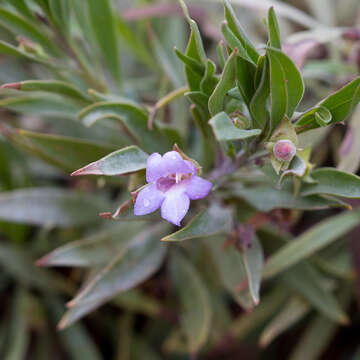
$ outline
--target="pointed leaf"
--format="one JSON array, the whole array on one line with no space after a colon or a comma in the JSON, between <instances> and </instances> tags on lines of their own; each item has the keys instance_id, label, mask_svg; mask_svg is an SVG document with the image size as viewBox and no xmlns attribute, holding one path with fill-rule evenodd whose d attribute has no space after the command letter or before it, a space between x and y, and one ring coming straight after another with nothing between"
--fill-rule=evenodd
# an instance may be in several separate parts
<instances>
[{"instance_id":1,"label":"pointed leaf","mask_svg":"<svg viewBox=\"0 0 360 360\"><path fill-rule=\"evenodd\" d=\"M173 145L161 132L155 123L151 132L147 127L148 115L144 109L129 101L119 101L117 102L101 102L88 106L80 112L79 117L87 127L93 125L96 121L108 118L119 120L136 140L141 143L144 149L149 152L158 151L162 153L168 151Z\"/></svg>"},{"instance_id":2,"label":"pointed leaf","mask_svg":"<svg viewBox=\"0 0 360 360\"><path fill-rule=\"evenodd\" d=\"M67 82L56 80L27 80L16 83L4 84L1 88L14 88L18 90L31 92L36 91L42 91L46 92L53 93L65 96L81 102L85 105L91 102L90 98L84 94L72 84Z\"/></svg>"},{"instance_id":3,"label":"pointed leaf","mask_svg":"<svg viewBox=\"0 0 360 360\"><path fill-rule=\"evenodd\" d=\"M206 210L203 210L197 215L182 229L163 238L162 237L162 241L183 241L185 240L203 237L229 232L231 229L231 225L232 221L231 212L229 209L223 208L216 204Z\"/></svg>"},{"instance_id":4,"label":"pointed leaf","mask_svg":"<svg viewBox=\"0 0 360 360\"><path fill-rule=\"evenodd\" d=\"M99 221L98 213L109 207L109 203L100 197L82 194L74 191L68 191L55 188L47 188L32 188L0 193L0 219L6 221L43 226L53 226L64 227L88 225L93 223Z\"/></svg>"},{"instance_id":5,"label":"pointed leaf","mask_svg":"<svg viewBox=\"0 0 360 360\"><path fill-rule=\"evenodd\" d=\"M299 236L290 243L286 244L278 251L269 258L265 265L263 275L265 277L272 277L303 260L309 257L321 249L330 244L348 232L360 222L360 211L347 211L347 212L331 217L319 223Z\"/></svg>"},{"instance_id":6,"label":"pointed leaf","mask_svg":"<svg viewBox=\"0 0 360 360\"><path fill-rule=\"evenodd\" d=\"M268 24L269 38L270 46L277 49L281 50L281 46L280 33L279 27L275 12L273 7L270 7L270 8L268 12Z\"/></svg>"},{"instance_id":7,"label":"pointed leaf","mask_svg":"<svg viewBox=\"0 0 360 360\"><path fill-rule=\"evenodd\" d=\"M155 273L161 265L166 252L166 245L159 241L164 231L164 227L161 223L160 226L153 227L151 231L145 230L134 238L126 251L115 255L111 261L105 266L100 269L93 278L77 295L69 304L69 307L76 307L83 304L103 303L107 301L118 293L131 289L144 281Z\"/></svg>"},{"instance_id":8,"label":"pointed leaf","mask_svg":"<svg viewBox=\"0 0 360 360\"><path fill-rule=\"evenodd\" d=\"M25 150L49 163L68 171L72 171L90 162L98 159L112 152L115 148L114 146L110 146L91 141L61 136L30 132L28 131L20 129L16 131L12 131L7 135L12 142Z\"/></svg>"},{"instance_id":9,"label":"pointed leaf","mask_svg":"<svg viewBox=\"0 0 360 360\"><path fill-rule=\"evenodd\" d=\"M225 17L228 23L228 25L231 30L242 44L244 48L247 52L249 56L255 63L258 61L259 55L256 49L247 36L240 23L240 22L237 18L235 13L228 0L224 0L224 7Z\"/></svg>"},{"instance_id":10,"label":"pointed leaf","mask_svg":"<svg viewBox=\"0 0 360 360\"><path fill-rule=\"evenodd\" d=\"M129 244L133 237L139 230L139 226L127 223L127 224L122 223L118 225L94 234L83 239L72 242L56 249L43 257L36 262L37 266L60 266L83 267L97 266L109 262L114 256L114 254L120 254L127 250Z\"/></svg>"},{"instance_id":11,"label":"pointed leaf","mask_svg":"<svg viewBox=\"0 0 360 360\"><path fill-rule=\"evenodd\" d=\"M242 257L244 265L248 280L248 284L251 296L253 300L254 304L258 304L260 296L259 296L263 265L264 256L262 246L256 236L255 236L249 247L245 249L242 253Z\"/></svg>"},{"instance_id":12,"label":"pointed leaf","mask_svg":"<svg viewBox=\"0 0 360 360\"><path fill-rule=\"evenodd\" d=\"M144 152L137 146L130 146L119 150L118 150L108 155L101 159L89 164L82 168L76 171L71 174L72 176L85 175L105 175L110 176L127 174L139 171L146 168L146 164L148 155Z\"/></svg>"}]
</instances>

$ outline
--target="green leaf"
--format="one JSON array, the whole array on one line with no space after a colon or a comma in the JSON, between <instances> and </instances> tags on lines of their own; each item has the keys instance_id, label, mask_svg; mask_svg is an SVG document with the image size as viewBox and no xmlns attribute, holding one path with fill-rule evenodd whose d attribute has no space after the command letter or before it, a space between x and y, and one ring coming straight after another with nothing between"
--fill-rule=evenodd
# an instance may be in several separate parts
<instances>
[{"instance_id":1,"label":"green leaf","mask_svg":"<svg viewBox=\"0 0 360 360\"><path fill-rule=\"evenodd\" d=\"M185 16L191 28L190 38L186 52L186 56L187 55L194 58L199 61L205 65L207 60L206 54L204 48L201 35L198 27L195 21L191 19L186 5L183 0L179 0L181 6L183 10Z\"/></svg>"},{"instance_id":2,"label":"green leaf","mask_svg":"<svg viewBox=\"0 0 360 360\"><path fill-rule=\"evenodd\" d=\"M209 294L202 279L196 269L187 258L178 251L171 259L170 268L172 281L177 292L180 302L180 322L187 339L188 346L190 354L198 352L205 343L208 337L210 330L212 314L211 305L209 299Z\"/></svg>"},{"instance_id":3,"label":"green leaf","mask_svg":"<svg viewBox=\"0 0 360 360\"><path fill-rule=\"evenodd\" d=\"M293 297L269 323L262 332L259 341L260 347L266 347L278 336L287 330L303 318L309 313L310 309L307 303L302 300L302 299L297 297Z\"/></svg>"},{"instance_id":4,"label":"green leaf","mask_svg":"<svg viewBox=\"0 0 360 360\"><path fill-rule=\"evenodd\" d=\"M110 0L104 0L100 1L96 0L88 0L87 2L90 20L93 32L97 41L97 44L102 53L103 57L111 72L114 76L117 82L121 80L121 73L120 58L118 48L115 23L112 9L111 8Z\"/></svg>"},{"instance_id":5,"label":"green leaf","mask_svg":"<svg viewBox=\"0 0 360 360\"><path fill-rule=\"evenodd\" d=\"M182 241L190 239L205 237L218 234L230 232L232 220L231 213L230 209L223 208L216 204L206 210L203 210L197 215L183 228L178 231L167 236L161 239L164 241Z\"/></svg>"},{"instance_id":6,"label":"green leaf","mask_svg":"<svg viewBox=\"0 0 360 360\"><path fill-rule=\"evenodd\" d=\"M249 247L243 250L243 252L241 253L244 265L248 280L248 284L251 296L255 305L259 304L259 296L263 265L264 256L262 246L255 235Z\"/></svg>"},{"instance_id":7,"label":"green leaf","mask_svg":"<svg viewBox=\"0 0 360 360\"><path fill-rule=\"evenodd\" d=\"M216 72L216 66L214 62L209 59L208 58L206 65L206 69L202 80L201 81L200 86L200 90L206 94L210 96L214 90L218 82L218 79L214 76Z\"/></svg>"},{"instance_id":8,"label":"green leaf","mask_svg":"<svg viewBox=\"0 0 360 360\"><path fill-rule=\"evenodd\" d=\"M247 36L240 23L236 16L236 15L228 0L224 0L224 8L225 18L231 31L233 32L244 48L255 64L258 61L259 55L256 49Z\"/></svg>"},{"instance_id":9,"label":"green leaf","mask_svg":"<svg viewBox=\"0 0 360 360\"><path fill-rule=\"evenodd\" d=\"M226 63L222 74L220 79L211 96L210 95L208 106L210 114L213 116L220 112L224 110L224 102L228 91L232 89L234 85L236 71L235 67L236 63L236 55L237 51L234 50L228 59Z\"/></svg>"},{"instance_id":10,"label":"green leaf","mask_svg":"<svg viewBox=\"0 0 360 360\"><path fill-rule=\"evenodd\" d=\"M6 0L7 3L11 6L15 8L18 12L20 14L25 17L29 18L31 20L36 20L36 18L34 14L28 5L25 1L26 0Z\"/></svg>"},{"instance_id":11,"label":"green leaf","mask_svg":"<svg viewBox=\"0 0 360 360\"><path fill-rule=\"evenodd\" d=\"M33 259L30 255L31 251L25 251L3 242L0 245L0 262L2 270L6 275L10 275L17 283L27 287L32 287L49 294L61 291L67 293L71 293L73 289L68 279L65 279L54 273L37 268L34 264Z\"/></svg>"},{"instance_id":12,"label":"green leaf","mask_svg":"<svg viewBox=\"0 0 360 360\"><path fill-rule=\"evenodd\" d=\"M57 28L62 32L68 35L70 23L71 17L69 0L49 0L49 5L50 11L52 16L55 21Z\"/></svg>"},{"instance_id":13,"label":"green leaf","mask_svg":"<svg viewBox=\"0 0 360 360\"><path fill-rule=\"evenodd\" d=\"M241 315L232 322L229 332L231 335L239 341L258 328L272 317L283 304L286 299L288 295L284 290L282 286L278 286L261 298L261 305L253 309L251 313Z\"/></svg>"},{"instance_id":14,"label":"green leaf","mask_svg":"<svg viewBox=\"0 0 360 360\"><path fill-rule=\"evenodd\" d=\"M281 46L280 33L279 27L275 12L273 7L270 7L268 13L268 24L269 38L270 46L277 49L281 50Z\"/></svg>"},{"instance_id":15,"label":"green leaf","mask_svg":"<svg viewBox=\"0 0 360 360\"><path fill-rule=\"evenodd\" d=\"M236 67L237 85L243 99L248 106L255 93L254 83L254 79L256 70L256 66L248 61L238 56L236 60Z\"/></svg>"},{"instance_id":16,"label":"green leaf","mask_svg":"<svg viewBox=\"0 0 360 360\"><path fill-rule=\"evenodd\" d=\"M339 325L318 314L309 324L306 328L297 344L290 355L289 360L316 359L320 358L323 352L328 348L329 344L336 333ZM348 307L353 295L353 290L351 285L345 284L339 288L339 301L344 308Z\"/></svg>"},{"instance_id":17,"label":"green leaf","mask_svg":"<svg viewBox=\"0 0 360 360\"><path fill-rule=\"evenodd\" d=\"M42 226L54 226L61 227L80 226L92 224L100 220L98 213L109 207L109 203L102 198L97 196L88 195L73 191L62 190L55 188L42 188L32 188L0 193L0 219L6 221Z\"/></svg>"},{"instance_id":18,"label":"green leaf","mask_svg":"<svg viewBox=\"0 0 360 360\"><path fill-rule=\"evenodd\" d=\"M30 334L27 329L29 298L29 296L26 291L22 289L18 289L13 299L13 306L11 312L11 321L10 325L8 329L8 342L7 346L6 355L2 355L4 360L11 360L24 359L26 356L27 349L30 339Z\"/></svg>"},{"instance_id":19,"label":"green leaf","mask_svg":"<svg viewBox=\"0 0 360 360\"><path fill-rule=\"evenodd\" d=\"M348 232L360 222L360 211L347 211L347 212L331 217L319 223L303 233L290 243L286 244L278 251L269 258L265 265L263 275L266 278L274 276L303 260L309 257L321 249L330 244Z\"/></svg>"},{"instance_id":20,"label":"green leaf","mask_svg":"<svg viewBox=\"0 0 360 360\"><path fill-rule=\"evenodd\" d=\"M269 63L266 57L264 55L258 60L262 62L258 64L258 68L262 65L262 70L261 75L259 84L254 95L253 96L249 105L252 117L256 126L257 126L263 129L266 125L270 119L269 112L267 108L267 101L269 97L270 91ZM263 65L259 64L263 63Z\"/></svg>"},{"instance_id":21,"label":"green leaf","mask_svg":"<svg viewBox=\"0 0 360 360\"><path fill-rule=\"evenodd\" d=\"M227 44L231 51L237 50L238 56L240 57L251 64L255 65L254 61L251 59L246 50L243 46L241 42L235 35L231 30L226 22L224 22L221 27L222 33L227 43Z\"/></svg>"},{"instance_id":22,"label":"green leaf","mask_svg":"<svg viewBox=\"0 0 360 360\"><path fill-rule=\"evenodd\" d=\"M0 6L0 25L4 27L16 35L21 35L29 39L42 46L46 50L55 55L60 55L59 48L55 44L50 35L45 28L41 27L39 29L39 23L36 25L21 16L14 13Z\"/></svg>"},{"instance_id":23,"label":"green leaf","mask_svg":"<svg viewBox=\"0 0 360 360\"><path fill-rule=\"evenodd\" d=\"M138 288L135 288L128 291L121 293L112 300L112 304L113 304L129 312L136 314L140 314L144 315L148 317L155 318L161 314L162 308L162 304L159 300L154 297L148 295L143 291Z\"/></svg>"},{"instance_id":24,"label":"green leaf","mask_svg":"<svg viewBox=\"0 0 360 360\"><path fill-rule=\"evenodd\" d=\"M145 230L137 235L131 242L128 247L127 251L116 254L108 264L98 270L92 280L88 282L72 301L69 303L69 307L75 307L85 304L91 304L99 302L103 303L107 301L118 293L133 288L147 279L155 273L161 265L166 252L166 245L159 241L164 231L164 227L161 223L160 226L153 227L151 231Z\"/></svg>"},{"instance_id":25,"label":"green leaf","mask_svg":"<svg viewBox=\"0 0 360 360\"><path fill-rule=\"evenodd\" d=\"M52 135L31 132L18 129L20 130L9 132L8 137L13 143L39 158L66 171L72 171L100 158L114 151L114 147L90 141L74 138Z\"/></svg>"},{"instance_id":26,"label":"green leaf","mask_svg":"<svg viewBox=\"0 0 360 360\"><path fill-rule=\"evenodd\" d=\"M72 242L56 249L43 257L36 262L36 266L58 266L81 267L90 267L103 264L111 260L114 256L114 254L119 254L126 251L130 242L135 234L139 231L140 227L135 223L122 223L107 229L103 230L83 239Z\"/></svg>"},{"instance_id":27,"label":"green leaf","mask_svg":"<svg viewBox=\"0 0 360 360\"><path fill-rule=\"evenodd\" d=\"M360 77L357 78L323 100L308 112L302 115L296 123L297 131L302 132L322 126L315 117L317 110L320 106L329 110L331 114L331 121L327 122L330 124L340 122L346 119L346 118L360 101Z\"/></svg>"},{"instance_id":28,"label":"green leaf","mask_svg":"<svg viewBox=\"0 0 360 360\"><path fill-rule=\"evenodd\" d=\"M315 195L309 196L299 196L294 197L293 191L289 188L285 187L280 190L267 186L255 186L257 187L235 188L233 195L241 197L247 202L259 211L267 212L277 208L309 210L316 210L325 209L331 207L340 207L344 206L344 203L340 202L335 199L327 198Z\"/></svg>"},{"instance_id":29,"label":"green leaf","mask_svg":"<svg viewBox=\"0 0 360 360\"><path fill-rule=\"evenodd\" d=\"M108 155L101 159L89 164L82 168L72 173L72 176L85 175L105 175L110 176L127 174L139 171L145 169L148 155L136 146L131 146L118 150Z\"/></svg>"},{"instance_id":30,"label":"green leaf","mask_svg":"<svg viewBox=\"0 0 360 360\"><path fill-rule=\"evenodd\" d=\"M303 184L301 192L302 195L325 194L348 198L360 198L360 177L352 174L348 173L332 168L318 168L320 169L313 170L310 174L312 178L316 183L307 184Z\"/></svg>"},{"instance_id":31,"label":"green leaf","mask_svg":"<svg viewBox=\"0 0 360 360\"><path fill-rule=\"evenodd\" d=\"M124 19L119 16L118 15L116 19L115 19L118 32L124 44L132 53L137 60L150 68L157 69L158 65L154 59L149 48L143 40L137 33L136 29L133 29Z\"/></svg>"},{"instance_id":32,"label":"green leaf","mask_svg":"<svg viewBox=\"0 0 360 360\"><path fill-rule=\"evenodd\" d=\"M68 329L58 333L58 337L61 341L64 348L69 355L72 360L81 360L85 359L90 360L103 360L100 352L85 326L82 324L77 324ZM63 307L60 301L55 298L48 298L46 302L50 309L51 317L53 317L57 322L61 315Z\"/></svg>"},{"instance_id":33,"label":"green leaf","mask_svg":"<svg viewBox=\"0 0 360 360\"><path fill-rule=\"evenodd\" d=\"M203 64L191 57L186 55L181 52L175 47L174 49L175 53L180 60L189 68L195 73L200 76L203 76L205 71L205 68Z\"/></svg>"},{"instance_id":34,"label":"green leaf","mask_svg":"<svg viewBox=\"0 0 360 360\"><path fill-rule=\"evenodd\" d=\"M24 58L28 60L42 64L43 64L52 68L54 68L56 65L50 61L44 58L42 58L31 53L25 51L6 42L2 40L0 40L0 54L2 55L6 55L13 56L17 58Z\"/></svg>"},{"instance_id":35,"label":"green leaf","mask_svg":"<svg viewBox=\"0 0 360 360\"><path fill-rule=\"evenodd\" d=\"M224 246L225 238L216 236L218 237L209 237L203 241L204 243L209 249L218 274L223 285L239 304L246 309L250 309L255 305L253 298L250 293L250 290L248 286L248 276L244 265L242 256L238 250L232 247L226 249Z\"/></svg>"},{"instance_id":36,"label":"green leaf","mask_svg":"<svg viewBox=\"0 0 360 360\"><path fill-rule=\"evenodd\" d=\"M229 116L225 112L221 112L210 119L209 123L212 127L216 138L219 142L220 141L241 140L256 136L260 134L261 130L259 129L245 130L237 128L233 123Z\"/></svg>"},{"instance_id":37,"label":"green leaf","mask_svg":"<svg viewBox=\"0 0 360 360\"><path fill-rule=\"evenodd\" d=\"M155 55L157 60L161 65L164 72L173 84L175 88L183 87L184 83L182 74L179 70L172 54L168 52L154 31L152 31L151 35L151 39Z\"/></svg>"},{"instance_id":38,"label":"green leaf","mask_svg":"<svg viewBox=\"0 0 360 360\"><path fill-rule=\"evenodd\" d=\"M13 111L28 114L43 116L55 117L55 116L73 119L76 113L80 110L83 105L62 96L56 94L34 93L23 95L19 92L20 95L18 95L0 100L0 106Z\"/></svg>"},{"instance_id":39,"label":"green leaf","mask_svg":"<svg viewBox=\"0 0 360 360\"><path fill-rule=\"evenodd\" d=\"M142 108L131 102L123 101L118 101L116 102L101 102L88 106L80 112L79 117L87 127L93 125L96 121L108 118L119 120L126 128L133 137L141 144L145 151L152 152L156 151L163 153L173 146L173 143L164 137L155 123L151 132L147 127L148 117L147 112Z\"/></svg>"},{"instance_id":40,"label":"green leaf","mask_svg":"<svg viewBox=\"0 0 360 360\"><path fill-rule=\"evenodd\" d=\"M344 324L348 323L348 318L340 306L336 298L330 290L326 286L324 277L312 266L308 263L304 262L295 266L287 271L284 275L285 282L295 291L305 298L309 303L325 316L334 321L344 325Z\"/></svg>"},{"instance_id":41,"label":"green leaf","mask_svg":"<svg viewBox=\"0 0 360 360\"><path fill-rule=\"evenodd\" d=\"M275 129L286 114L290 119L301 100L304 93L304 84L300 73L291 59L282 52L276 49L271 48L267 48L267 53L266 51L270 66L270 88L272 129Z\"/></svg>"},{"instance_id":42,"label":"green leaf","mask_svg":"<svg viewBox=\"0 0 360 360\"><path fill-rule=\"evenodd\" d=\"M84 94L72 84L63 81L55 80L26 80L18 83L14 83L6 84L2 85L3 88L16 88L17 90L33 92L40 91L62 95L74 100L79 101L85 106L91 102L89 96Z\"/></svg>"}]
</instances>

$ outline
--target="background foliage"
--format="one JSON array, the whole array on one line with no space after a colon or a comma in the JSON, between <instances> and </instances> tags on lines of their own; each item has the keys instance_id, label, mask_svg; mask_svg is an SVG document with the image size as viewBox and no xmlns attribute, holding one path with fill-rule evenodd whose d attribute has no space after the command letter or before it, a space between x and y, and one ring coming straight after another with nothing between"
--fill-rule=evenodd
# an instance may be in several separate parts
<instances>
[{"instance_id":1,"label":"background foliage","mask_svg":"<svg viewBox=\"0 0 360 360\"><path fill-rule=\"evenodd\" d=\"M2 359L189 359L280 359L356 359L358 355L360 248L358 243L360 218L359 202L360 129L359 86L360 51L359 8L358 0L272 1L279 20L267 1L233 0L231 5L209 0L187 2L189 12L176 1L44 0L0 0L0 108L0 175L0 258L1 272L0 355ZM213 181L214 189L208 199L194 203L182 229L178 231L155 214L135 219L130 193L145 183L144 175L147 153L170 151L175 143L202 166L203 176ZM272 144L286 135L299 147L294 161L285 166L272 156ZM91 174L85 178L68 176L80 168L76 175Z\"/></svg>"}]
</instances>

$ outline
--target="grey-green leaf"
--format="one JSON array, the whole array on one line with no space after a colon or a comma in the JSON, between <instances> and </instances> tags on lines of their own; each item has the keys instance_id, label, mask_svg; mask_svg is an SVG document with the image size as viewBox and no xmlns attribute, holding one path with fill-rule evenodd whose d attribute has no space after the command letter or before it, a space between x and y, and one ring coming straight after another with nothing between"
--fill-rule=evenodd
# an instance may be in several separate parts
<instances>
[{"instance_id":1,"label":"grey-green leaf","mask_svg":"<svg viewBox=\"0 0 360 360\"><path fill-rule=\"evenodd\" d=\"M301 192L302 195L325 194L348 198L360 198L360 177L356 175L338 170L334 168L320 168L311 172L311 176L315 181L315 183L307 184L303 184Z\"/></svg>"},{"instance_id":2,"label":"grey-green leaf","mask_svg":"<svg viewBox=\"0 0 360 360\"><path fill-rule=\"evenodd\" d=\"M161 265L166 252L166 245L159 240L164 233L164 227L161 223L160 226L153 227L151 231L145 230L137 235L132 241L126 252L115 254L112 260L98 271L94 277L77 295L69 304L70 308L85 304L101 303L105 302L118 293L131 289L144 281L156 272Z\"/></svg>"},{"instance_id":3,"label":"grey-green leaf","mask_svg":"<svg viewBox=\"0 0 360 360\"><path fill-rule=\"evenodd\" d=\"M119 82L121 78L121 70L119 52L117 41L115 23L112 9L111 8L110 0L104 0L100 1L96 0L87 0L89 14L93 32L97 41L99 49L101 50L106 63L109 67L110 70L115 77L116 81Z\"/></svg>"},{"instance_id":4,"label":"grey-green leaf","mask_svg":"<svg viewBox=\"0 0 360 360\"><path fill-rule=\"evenodd\" d=\"M180 302L180 321L186 336L189 350L190 353L196 353L203 346L207 339L210 331L212 314L211 304L209 298L209 294L200 275L190 261L181 253L177 252L171 259L170 267L172 280L178 295Z\"/></svg>"},{"instance_id":5,"label":"grey-green leaf","mask_svg":"<svg viewBox=\"0 0 360 360\"><path fill-rule=\"evenodd\" d=\"M210 114L213 116L220 112L224 110L224 102L228 91L233 88L235 80L236 68L235 69L236 63L236 55L238 51L234 50L227 60L222 74L220 79L211 96L210 96L208 105Z\"/></svg>"},{"instance_id":6,"label":"grey-green leaf","mask_svg":"<svg viewBox=\"0 0 360 360\"><path fill-rule=\"evenodd\" d=\"M110 176L127 174L139 171L145 169L148 155L144 152L137 146L131 146L118 150L108 155L103 158L91 163L80 169L75 171L71 174L72 176L85 175L105 175Z\"/></svg>"},{"instance_id":7,"label":"grey-green leaf","mask_svg":"<svg viewBox=\"0 0 360 360\"><path fill-rule=\"evenodd\" d=\"M260 134L261 130L259 129L245 130L237 128L233 123L229 116L225 112L221 112L211 118L209 122L213 129L216 139L220 141L241 140L256 136Z\"/></svg>"},{"instance_id":8,"label":"grey-green leaf","mask_svg":"<svg viewBox=\"0 0 360 360\"><path fill-rule=\"evenodd\" d=\"M2 193L0 196L0 219L12 222L43 226L56 226L61 227L80 226L92 224L99 220L98 213L109 207L109 203L100 197L73 191L62 190L55 188L31 188Z\"/></svg>"},{"instance_id":9,"label":"grey-green leaf","mask_svg":"<svg viewBox=\"0 0 360 360\"><path fill-rule=\"evenodd\" d=\"M264 277L271 277L276 275L290 267L311 256L318 251L336 240L348 232L360 222L360 212L358 211L349 211L329 218L319 223L299 236L291 242L285 245L278 251L269 258L265 265L263 273Z\"/></svg>"},{"instance_id":10,"label":"grey-green leaf","mask_svg":"<svg viewBox=\"0 0 360 360\"><path fill-rule=\"evenodd\" d=\"M162 241L182 241L190 239L205 237L218 234L230 232L231 228L232 219L230 210L226 208L223 208L216 204L215 204L208 209L203 210L197 215L193 218L191 222L187 224L184 228L163 238Z\"/></svg>"}]
</instances>

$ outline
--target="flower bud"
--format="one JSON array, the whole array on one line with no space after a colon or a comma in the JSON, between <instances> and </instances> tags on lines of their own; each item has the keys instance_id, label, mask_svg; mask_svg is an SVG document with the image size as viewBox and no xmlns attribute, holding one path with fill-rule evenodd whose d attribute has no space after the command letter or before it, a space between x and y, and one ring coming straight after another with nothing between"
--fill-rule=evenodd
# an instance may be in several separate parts
<instances>
[{"instance_id":1,"label":"flower bud","mask_svg":"<svg viewBox=\"0 0 360 360\"><path fill-rule=\"evenodd\" d=\"M282 161L291 161L295 155L296 153L296 148L292 141L288 140L280 140L275 143L275 144L273 148L273 153L277 160Z\"/></svg>"}]
</instances>

